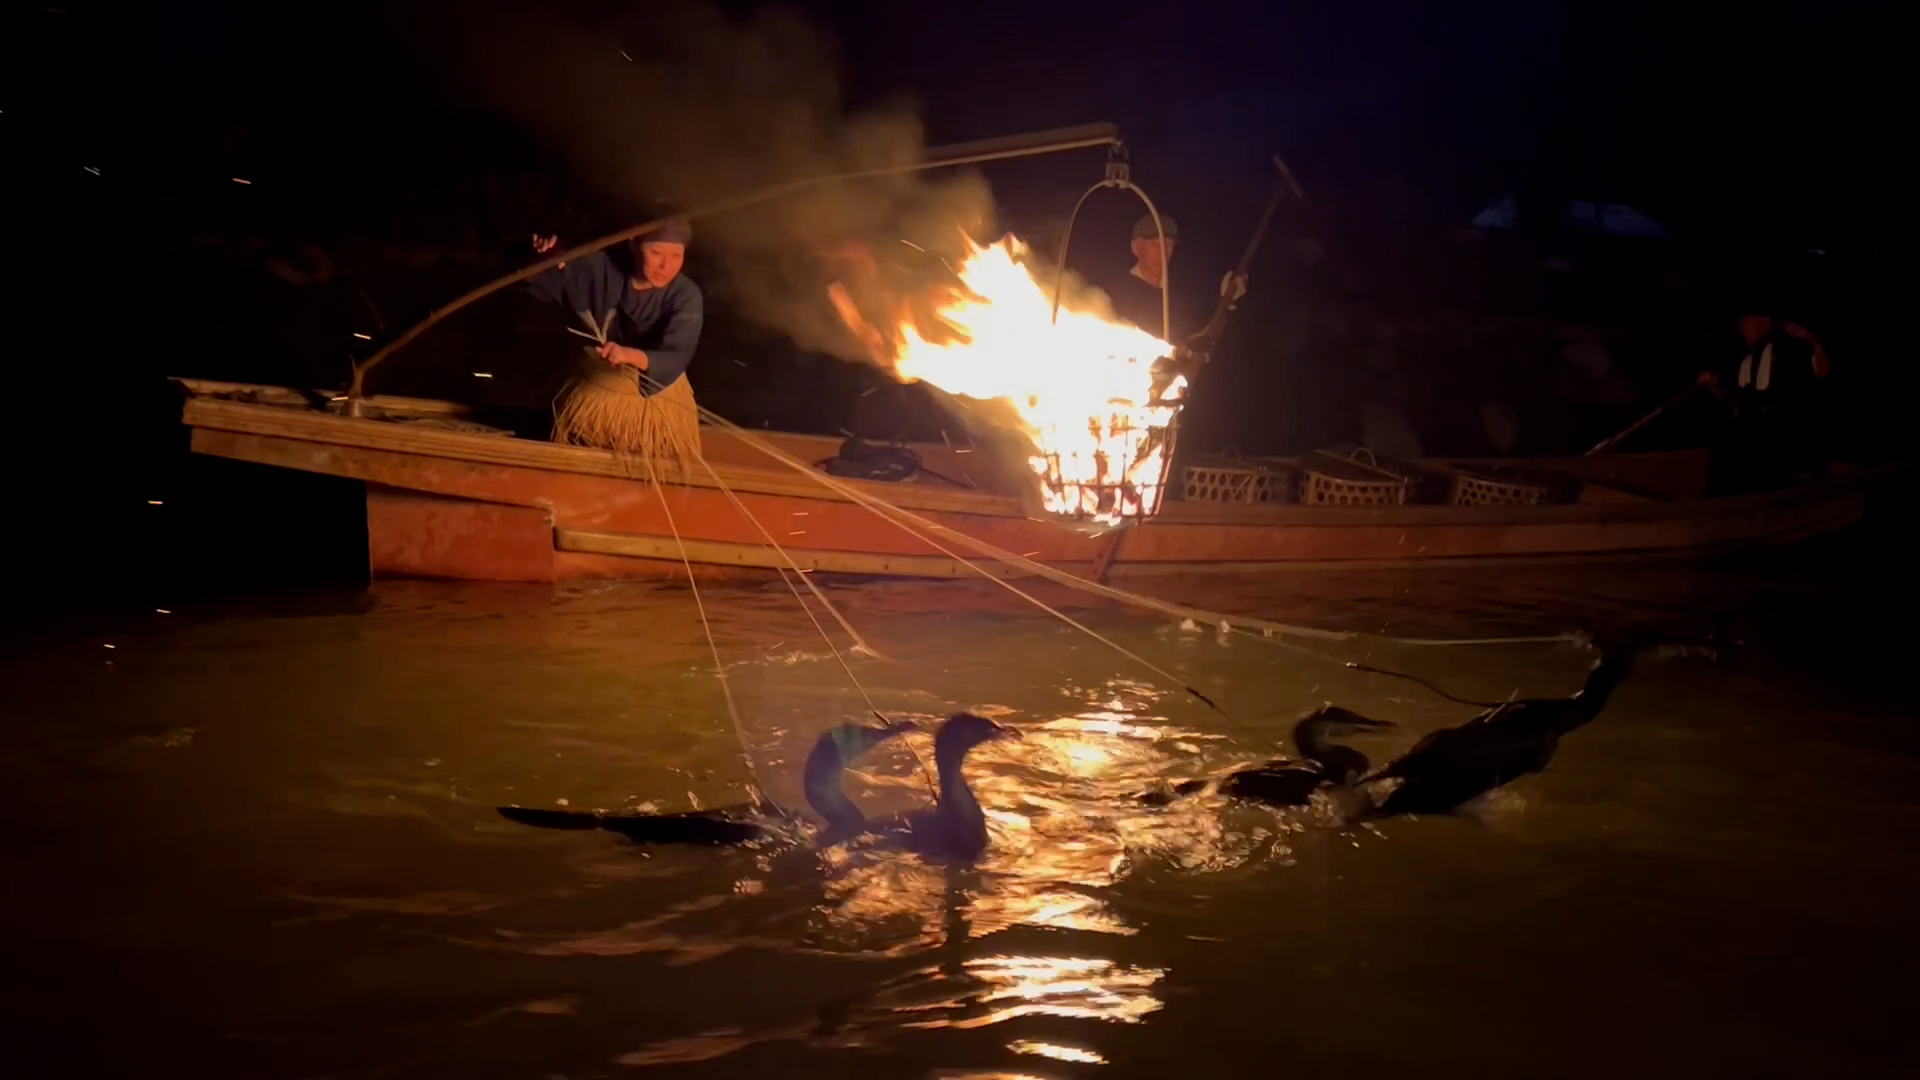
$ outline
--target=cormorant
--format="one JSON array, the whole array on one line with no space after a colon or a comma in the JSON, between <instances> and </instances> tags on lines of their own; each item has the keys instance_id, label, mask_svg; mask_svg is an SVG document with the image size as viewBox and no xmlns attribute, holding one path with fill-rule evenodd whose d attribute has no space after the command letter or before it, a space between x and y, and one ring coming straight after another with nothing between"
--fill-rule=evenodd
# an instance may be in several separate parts
<instances>
[{"instance_id":1,"label":"cormorant","mask_svg":"<svg viewBox=\"0 0 1920 1080\"><path fill-rule=\"evenodd\" d=\"M964 758L976 745L1003 738L1020 738L1018 731L972 713L959 713L947 718L935 736L935 759L939 785L939 805L910 814L903 820L904 831L894 839L910 850L930 858L969 862L985 852L989 841L985 816L963 775Z\"/></svg>"},{"instance_id":2,"label":"cormorant","mask_svg":"<svg viewBox=\"0 0 1920 1080\"><path fill-rule=\"evenodd\" d=\"M1372 719L1330 703L1298 719L1291 734L1299 760L1281 758L1235 770L1217 781L1193 780L1175 785L1170 791L1156 792L1144 798L1161 805L1177 797L1195 794L1216 783L1219 791L1233 797L1289 807L1309 805L1312 795L1325 785L1350 785L1366 774L1371 763L1359 750L1330 741L1336 737L1393 728L1393 723Z\"/></svg>"},{"instance_id":3,"label":"cormorant","mask_svg":"<svg viewBox=\"0 0 1920 1080\"><path fill-rule=\"evenodd\" d=\"M640 843L673 844L737 845L792 837L800 821L794 814L758 798L754 803L666 814L555 810L512 806L498 808L501 815L522 824L551 829L612 831ZM854 724L839 725L820 736L805 762L803 783L808 804L827 824L818 837L821 846L837 843L866 830L866 818L842 789L844 766L878 744L919 725L903 720L877 727Z\"/></svg>"},{"instance_id":4,"label":"cormorant","mask_svg":"<svg viewBox=\"0 0 1920 1080\"><path fill-rule=\"evenodd\" d=\"M1595 663L1582 689L1567 698L1521 700L1494 706L1462 725L1429 733L1408 752L1361 781L1363 788L1392 785L1366 816L1445 813L1478 796L1545 767L1554 754L1560 737L1592 721L1606 705L1612 693L1633 671L1636 648L1612 648Z\"/></svg>"}]
</instances>

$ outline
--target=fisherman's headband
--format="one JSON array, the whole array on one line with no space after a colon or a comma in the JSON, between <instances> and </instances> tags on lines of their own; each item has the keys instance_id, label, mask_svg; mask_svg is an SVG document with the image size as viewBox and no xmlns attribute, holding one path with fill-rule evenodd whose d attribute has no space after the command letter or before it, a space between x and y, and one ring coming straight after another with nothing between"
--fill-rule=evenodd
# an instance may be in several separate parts
<instances>
[{"instance_id":1,"label":"fisherman's headband","mask_svg":"<svg viewBox=\"0 0 1920 1080\"><path fill-rule=\"evenodd\" d=\"M1132 235L1133 240L1159 240L1161 235L1153 217L1149 215L1140 219L1134 227ZM1165 239L1174 240L1178 239L1178 229L1173 217L1162 214L1160 218L1160 225L1164 227Z\"/></svg>"},{"instance_id":2,"label":"fisherman's headband","mask_svg":"<svg viewBox=\"0 0 1920 1080\"><path fill-rule=\"evenodd\" d=\"M637 238L639 243L673 243L685 245L691 241L692 233L691 223L684 219L675 219L660 227Z\"/></svg>"}]
</instances>

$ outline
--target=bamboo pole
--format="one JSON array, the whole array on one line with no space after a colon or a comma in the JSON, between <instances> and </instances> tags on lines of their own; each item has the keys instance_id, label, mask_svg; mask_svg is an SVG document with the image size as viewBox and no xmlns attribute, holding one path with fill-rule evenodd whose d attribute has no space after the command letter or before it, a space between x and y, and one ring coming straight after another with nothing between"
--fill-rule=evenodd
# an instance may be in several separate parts
<instances>
[{"instance_id":1,"label":"bamboo pole","mask_svg":"<svg viewBox=\"0 0 1920 1080\"><path fill-rule=\"evenodd\" d=\"M1622 431L1604 440L1585 452L1582 456L1593 456L1607 451L1686 400L1704 385L1697 382L1680 392L1658 407Z\"/></svg>"},{"instance_id":2,"label":"bamboo pole","mask_svg":"<svg viewBox=\"0 0 1920 1080\"><path fill-rule=\"evenodd\" d=\"M820 184L842 182L1099 146L1110 146L1119 143L1117 128L1108 122L959 144L929 150L925 160L909 164L876 167L791 181L622 230L557 254L474 289L436 310L355 366L347 397L349 415L360 415L367 373L401 348L450 315L499 290L530 279L560 265L657 230L677 219L709 217L778 199Z\"/></svg>"}]
</instances>

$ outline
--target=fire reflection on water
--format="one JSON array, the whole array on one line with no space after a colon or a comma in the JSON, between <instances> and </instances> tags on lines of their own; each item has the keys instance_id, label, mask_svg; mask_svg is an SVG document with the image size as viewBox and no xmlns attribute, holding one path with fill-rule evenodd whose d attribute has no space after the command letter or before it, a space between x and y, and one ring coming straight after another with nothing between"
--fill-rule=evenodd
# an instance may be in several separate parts
<instances>
[{"instance_id":1,"label":"fire reflection on water","mask_svg":"<svg viewBox=\"0 0 1920 1080\"><path fill-rule=\"evenodd\" d=\"M1192 774L1200 742L1219 739L1180 727L1153 714L1164 694L1145 685L1117 679L1113 685L1082 693L1083 711L1019 726L1023 738L978 746L968 760L968 780L985 813L993 843L968 873L968 883L959 899L974 938L1022 926L1131 936L1135 931L1099 895L1148 859L1187 870L1218 871L1239 866L1269 850L1274 829L1233 830L1222 817L1219 804L1202 799L1156 809L1136 798L1171 774ZM853 940L866 935L883 922L916 926L926 943L938 939L944 905L951 902L945 868L889 853L854 847L825 856L834 873L827 885L826 919ZM917 750L930 757L930 735L922 732ZM911 757L901 750L897 769L907 769Z\"/></svg>"},{"instance_id":2,"label":"fire reflection on water","mask_svg":"<svg viewBox=\"0 0 1920 1080\"><path fill-rule=\"evenodd\" d=\"M1079 1047L1067 1046L1035 1040L1013 1040L1007 1047L1017 1053L1023 1053L1052 1058L1056 1060L1085 1064L1106 1064L1106 1058L1097 1052Z\"/></svg>"},{"instance_id":3,"label":"fire reflection on water","mask_svg":"<svg viewBox=\"0 0 1920 1080\"><path fill-rule=\"evenodd\" d=\"M669 963L693 963L739 948L764 948L832 955L932 960L880 982L855 1000L831 1002L815 1020L722 1040L729 1046L790 1039L821 1047L873 1046L892 1032L941 1028L976 1029L1030 1016L1138 1024L1163 1006L1158 990L1167 970L1112 960L1099 941L1138 933L1107 901L1107 890L1147 863L1193 872L1227 871L1261 858L1287 858L1287 824L1264 814L1252 825L1205 797L1155 809L1137 797L1168 777L1198 774L1203 743L1221 738L1181 727L1157 714L1165 695L1145 685L1116 679L1106 686L1072 691L1082 705L1069 714L1026 723L1011 719L1023 738L980 745L967 760L967 778L988 820L991 845L983 858L968 866L940 865L878 845L761 855L759 865L771 884L742 886L612 930L555 940L503 934L506 946L542 955L669 953ZM865 763L875 782L848 785L857 799L899 801L917 767L909 748L895 743ZM1058 951L979 950L980 939L1017 930L1052 931ZM1069 1061L1098 1061L1099 1054L1069 1046L1018 1039L1009 1049ZM674 1059L676 1042L643 1048L634 1055L649 1062ZM908 736L930 758L930 730ZM693 923L723 922L725 932L699 933Z\"/></svg>"}]
</instances>

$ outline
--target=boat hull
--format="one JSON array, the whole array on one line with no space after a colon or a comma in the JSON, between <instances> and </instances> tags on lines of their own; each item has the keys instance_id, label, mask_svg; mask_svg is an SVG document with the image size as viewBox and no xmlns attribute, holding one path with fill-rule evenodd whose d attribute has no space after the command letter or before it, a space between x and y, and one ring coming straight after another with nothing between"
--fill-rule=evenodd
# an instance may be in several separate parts
<instances>
[{"instance_id":1,"label":"boat hull","mask_svg":"<svg viewBox=\"0 0 1920 1080\"><path fill-rule=\"evenodd\" d=\"M982 561L971 545L911 533L815 479L769 460L728 432L702 429L709 466L653 484L644 461L605 452L224 399L206 384L182 383L190 395L183 417L197 453L365 481L370 559L374 575L538 582L607 578L761 575L783 565L823 573L936 578L974 576L970 563L1015 577L1019 568ZM1649 498L1629 493L1666 487L1684 494L1705 485L1705 452L1682 455L1625 455L1556 464L1619 484L1577 504L1529 508L1414 506L1377 509L1170 502L1157 518L1118 534L1092 535L1031 515L1021 501L931 481L897 484L840 481L977 541L1070 572L1116 576L1449 566L1486 562L1583 561L1705 555L1739 547L1781 543L1847 528L1864 513L1865 487L1837 479L1774 494L1728 498ZM829 456L837 440L769 434L785 453L810 461ZM965 449L922 448L936 472L968 479Z\"/></svg>"}]
</instances>

